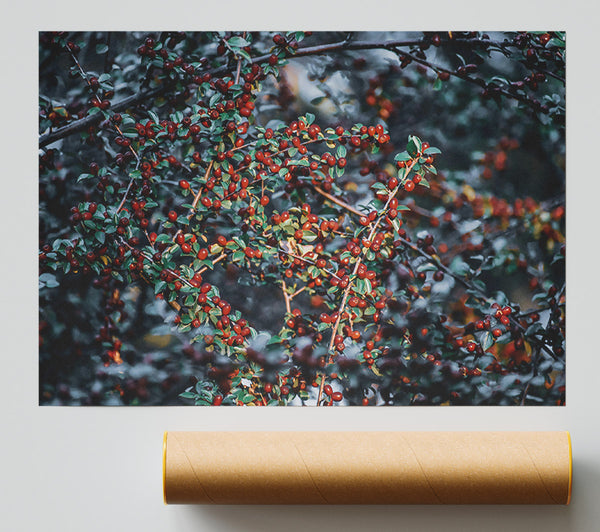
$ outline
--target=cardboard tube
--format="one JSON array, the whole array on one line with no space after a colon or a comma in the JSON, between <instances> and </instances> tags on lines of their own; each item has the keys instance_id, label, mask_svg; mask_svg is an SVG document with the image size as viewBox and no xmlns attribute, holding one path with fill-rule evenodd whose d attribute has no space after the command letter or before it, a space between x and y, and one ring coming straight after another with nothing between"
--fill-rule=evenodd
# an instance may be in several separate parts
<instances>
[{"instance_id":1,"label":"cardboard tube","mask_svg":"<svg viewBox=\"0 0 600 532\"><path fill-rule=\"evenodd\" d=\"M163 468L164 499L167 504L568 504L570 499L572 468L570 437L568 432L169 432L164 435Z\"/></svg>"}]
</instances>

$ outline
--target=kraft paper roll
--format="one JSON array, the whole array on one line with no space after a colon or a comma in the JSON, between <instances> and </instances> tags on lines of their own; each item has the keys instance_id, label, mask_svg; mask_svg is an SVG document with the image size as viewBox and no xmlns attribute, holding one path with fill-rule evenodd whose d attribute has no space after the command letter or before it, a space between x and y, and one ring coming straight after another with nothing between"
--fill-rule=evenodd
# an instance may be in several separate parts
<instances>
[{"instance_id":1,"label":"kraft paper roll","mask_svg":"<svg viewBox=\"0 0 600 532\"><path fill-rule=\"evenodd\" d=\"M568 504L570 500L572 469L570 436L568 432L169 432L164 435L163 478L165 504L182 504Z\"/></svg>"}]
</instances>

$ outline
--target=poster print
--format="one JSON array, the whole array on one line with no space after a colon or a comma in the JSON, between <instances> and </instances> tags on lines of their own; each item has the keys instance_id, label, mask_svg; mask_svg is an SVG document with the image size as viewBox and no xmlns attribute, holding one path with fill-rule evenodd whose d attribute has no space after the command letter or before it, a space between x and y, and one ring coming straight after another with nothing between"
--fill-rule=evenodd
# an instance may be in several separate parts
<instances>
[{"instance_id":1,"label":"poster print","mask_svg":"<svg viewBox=\"0 0 600 532\"><path fill-rule=\"evenodd\" d=\"M39 34L39 134L40 307L39 402L45 405L561 405L565 402L565 33L557 31L400 33L284 32L43 32Z\"/></svg>"}]
</instances>

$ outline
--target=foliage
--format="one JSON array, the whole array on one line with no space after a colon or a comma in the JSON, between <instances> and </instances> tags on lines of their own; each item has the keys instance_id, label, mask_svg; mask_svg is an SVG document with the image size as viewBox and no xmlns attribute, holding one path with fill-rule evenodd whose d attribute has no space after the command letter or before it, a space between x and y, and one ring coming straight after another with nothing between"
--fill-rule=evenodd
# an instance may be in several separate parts
<instances>
[{"instance_id":1,"label":"foliage","mask_svg":"<svg viewBox=\"0 0 600 532\"><path fill-rule=\"evenodd\" d=\"M506 33L347 34L291 32L156 33L40 33L40 402L48 404L207 404L268 405L564 404L565 385L564 35L558 32Z\"/></svg>"}]
</instances>

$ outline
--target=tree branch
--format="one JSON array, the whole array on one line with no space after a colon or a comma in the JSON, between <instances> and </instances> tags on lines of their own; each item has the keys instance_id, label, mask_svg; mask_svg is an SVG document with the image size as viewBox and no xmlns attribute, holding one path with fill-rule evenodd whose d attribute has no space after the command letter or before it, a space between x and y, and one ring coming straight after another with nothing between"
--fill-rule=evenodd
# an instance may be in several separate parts
<instances>
[{"instance_id":1,"label":"tree branch","mask_svg":"<svg viewBox=\"0 0 600 532\"><path fill-rule=\"evenodd\" d=\"M335 338L337 334L348 297L353 287L353 280L356 276L359 268L362 262L362 257L358 256L349 282L343 295L335 325L334 325L328 349L329 358L328 362L331 363L333 358L333 347L335 342ZM388 197L385 205L381 211L379 216L373 221L367 238L367 242L371 242L378 228L381 221L387 214L387 209L391 201L396 195L401 188L400 184ZM412 161L406 168L405 177L407 179L410 173L418 161L418 158ZM325 378L323 374L317 400L317 406L320 404L323 391ZM341 204L355 214L362 216L358 211L346 204L340 201L337 205Z\"/></svg>"},{"instance_id":2,"label":"tree branch","mask_svg":"<svg viewBox=\"0 0 600 532\"><path fill-rule=\"evenodd\" d=\"M489 304L491 301L488 296L474 285L462 277L453 272L439 260L427 253L411 242L401 237L397 237L404 245L425 258L445 273L452 277L466 288L475 294L479 294L477 297L482 301ZM540 347L555 360L563 362L545 343L541 342L531 336L528 341ZM335 203L345 208L350 212L362 216L358 211L341 200L340 201L337 197ZM522 332L526 330L514 316L510 316L511 323L515 326ZM336 329L339 322L339 316L336 325ZM331 351L331 344L329 349Z\"/></svg>"},{"instance_id":3,"label":"tree branch","mask_svg":"<svg viewBox=\"0 0 600 532\"><path fill-rule=\"evenodd\" d=\"M284 280L282 280L282 290L285 302L287 314L291 314L290 296L287 292L287 286Z\"/></svg>"},{"instance_id":4,"label":"tree branch","mask_svg":"<svg viewBox=\"0 0 600 532\"><path fill-rule=\"evenodd\" d=\"M316 56L338 51L351 51L381 49L386 49L393 52L395 48L417 46L429 44L426 39L376 42L358 41L351 42L347 40L321 45L299 48L294 54L290 54L285 58L290 59L309 56ZM39 147L41 148L96 124L102 121L103 116L100 112L94 115L84 117L53 131L44 134L39 137ZM148 90L140 91L114 104L111 109L115 112L122 111L143 101L154 98L166 92L174 87L174 83L164 83L158 87ZM491 41L475 39L454 39L450 42L457 42L504 49L508 47L507 43L499 43ZM219 75L232 71L229 66L226 65L205 71L213 75ZM251 64L260 64L269 60L271 53L252 58ZM427 66L456 75L455 72L436 67L426 62ZM401 52L418 62L424 62L407 53ZM514 98L514 94L504 91L506 96ZM469 79L466 77L458 76L462 79Z\"/></svg>"}]
</instances>

